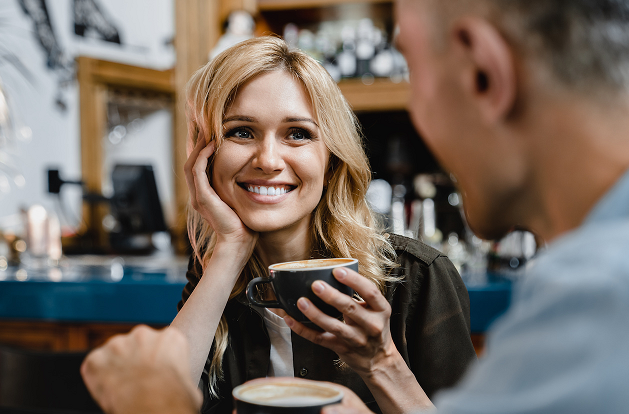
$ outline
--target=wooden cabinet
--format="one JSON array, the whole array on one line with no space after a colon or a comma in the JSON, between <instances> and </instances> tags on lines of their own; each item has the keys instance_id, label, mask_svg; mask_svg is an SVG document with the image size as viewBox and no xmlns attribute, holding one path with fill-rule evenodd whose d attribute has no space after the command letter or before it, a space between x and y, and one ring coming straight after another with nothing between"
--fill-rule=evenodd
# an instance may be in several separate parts
<instances>
[{"instance_id":1,"label":"wooden cabinet","mask_svg":"<svg viewBox=\"0 0 629 414\"><path fill-rule=\"evenodd\" d=\"M58 351L83 351L95 348L103 344L112 336L129 332L136 324L81 323L54 322L38 321L0 321L0 343L27 349ZM154 325L153 328L161 328L163 325Z\"/></svg>"},{"instance_id":2,"label":"wooden cabinet","mask_svg":"<svg viewBox=\"0 0 629 414\"><path fill-rule=\"evenodd\" d=\"M128 333L136 324L118 324L96 323L89 324L33 321L0 321L0 344L35 350L64 351L83 351L93 349L103 344L114 335ZM484 334L471 334L472 343L478 356L482 355L484 348ZM154 328L163 328L163 325L153 325Z\"/></svg>"}]
</instances>

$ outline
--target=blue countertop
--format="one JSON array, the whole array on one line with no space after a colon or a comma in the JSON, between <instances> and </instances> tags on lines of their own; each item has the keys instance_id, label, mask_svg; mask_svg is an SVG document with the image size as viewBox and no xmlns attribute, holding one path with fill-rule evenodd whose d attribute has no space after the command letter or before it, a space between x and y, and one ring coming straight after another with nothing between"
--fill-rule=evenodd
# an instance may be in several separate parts
<instances>
[{"instance_id":1,"label":"blue countertop","mask_svg":"<svg viewBox=\"0 0 629 414\"><path fill-rule=\"evenodd\" d=\"M470 302L470 309L471 329L472 333L482 333L486 331L490 324L507 310L511 302L512 284L511 280L499 275L491 274L484 276L481 281L469 281L465 274L463 276L468 291Z\"/></svg>"},{"instance_id":2,"label":"blue countertop","mask_svg":"<svg viewBox=\"0 0 629 414\"><path fill-rule=\"evenodd\" d=\"M40 321L169 324L175 316L183 288L186 282L185 275L188 259L171 257L148 257L139 258L85 256L65 259L58 266L34 265L26 267L0 269L0 320L35 320ZM511 295L511 281L492 275L471 281L464 276L470 297L471 315L471 329L473 333L483 333L494 319L508 308Z\"/></svg>"}]
</instances>

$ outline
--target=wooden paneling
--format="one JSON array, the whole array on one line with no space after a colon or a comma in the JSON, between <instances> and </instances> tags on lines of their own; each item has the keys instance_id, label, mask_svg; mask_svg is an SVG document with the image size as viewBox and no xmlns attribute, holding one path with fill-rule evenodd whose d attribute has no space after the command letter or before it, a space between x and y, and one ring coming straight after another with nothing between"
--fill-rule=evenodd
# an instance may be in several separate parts
<instances>
[{"instance_id":1,"label":"wooden paneling","mask_svg":"<svg viewBox=\"0 0 629 414\"><path fill-rule=\"evenodd\" d=\"M176 231L175 240L177 250L181 252L185 248L187 235L186 222L186 209L188 201L188 192L183 171L184 165L187 159L186 146L187 141L186 108L185 90L188 80L195 71L207 62L210 51L216 43L221 33L220 24L220 13L224 1L187 0L175 2L176 26L175 44L176 52L175 80L176 100L174 129L175 143L174 159L175 183L175 198L177 215L175 227Z\"/></svg>"},{"instance_id":2,"label":"wooden paneling","mask_svg":"<svg viewBox=\"0 0 629 414\"><path fill-rule=\"evenodd\" d=\"M0 343L27 349L59 351L83 351L95 348L103 344L114 335L127 333L135 326L134 324L76 323L43 322L39 321L0 321ZM153 325L154 328L162 328L162 325Z\"/></svg>"},{"instance_id":3,"label":"wooden paneling","mask_svg":"<svg viewBox=\"0 0 629 414\"><path fill-rule=\"evenodd\" d=\"M82 351L92 349L103 344L114 335L128 333L136 324L76 323L68 323L29 321L0 321L0 343L28 349L62 351ZM485 342L484 334L472 334L471 338L476 352L479 357L483 354ZM152 325L152 327L159 329L166 325Z\"/></svg>"},{"instance_id":4,"label":"wooden paneling","mask_svg":"<svg viewBox=\"0 0 629 414\"><path fill-rule=\"evenodd\" d=\"M80 112L81 156L81 162L82 180L87 191L101 195L103 162L103 150L101 140L105 132L106 120L106 87L101 83L95 81L92 75L96 61L90 58L79 57L77 61L79 88ZM106 245L106 238L101 225L102 217L107 213L102 207L87 203L83 203L83 222L80 232L90 234L95 245Z\"/></svg>"},{"instance_id":5,"label":"wooden paneling","mask_svg":"<svg viewBox=\"0 0 629 414\"><path fill-rule=\"evenodd\" d=\"M161 71L107 61L94 59L86 57L79 57L79 68L82 61L88 61L89 65L85 75L90 77L92 83L109 85L117 87L124 87L136 89L143 89L171 93L175 93L174 76L174 70L168 70Z\"/></svg>"},{"instance_id":6,"label":"wooden paneling","mask_svg":"<svg viewBox=\"0 0 629 414\"><path fill-rule=\"evenodd\" d=\"M353 111L379 111L402 110L407 108L410 92L409 84L406 82L394 83L387 79L375 79L372 85L366 85L359 79L342 80L339 84L341 91L352 107Z\"/></svg>"}]
</instances>

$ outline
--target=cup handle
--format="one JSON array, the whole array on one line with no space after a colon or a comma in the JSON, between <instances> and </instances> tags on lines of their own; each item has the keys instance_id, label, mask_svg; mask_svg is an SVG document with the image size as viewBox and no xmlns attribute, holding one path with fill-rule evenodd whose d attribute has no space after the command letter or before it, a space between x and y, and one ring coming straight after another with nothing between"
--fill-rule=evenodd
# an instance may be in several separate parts
<instances>
[{"instance_id":1,"label":"cup handle","mask_svg":"<svg viewBox=\"0 0 629 414\"><path fill-rule=\"evenodd\" d=\"M256 306L271 308L282 308L281 304L277 301L260 301L255 298L255 287L260 284L272 283L270 279L261 277L257 277L250 281L246 289L246 295L250 303Z\"/></svg>"}]
</instances>

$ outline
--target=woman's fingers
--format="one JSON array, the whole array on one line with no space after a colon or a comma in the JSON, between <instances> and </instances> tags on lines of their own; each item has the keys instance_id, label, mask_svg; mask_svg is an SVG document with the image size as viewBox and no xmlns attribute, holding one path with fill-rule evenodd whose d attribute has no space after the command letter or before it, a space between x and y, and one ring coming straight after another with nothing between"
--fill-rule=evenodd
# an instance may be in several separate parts
<instances>
[{"instance_id":1,"label":"woman's fingers","mask_svg":"<svg viewBox=\"0 0 629 414\"><path fill-rule=\"evenodd\" d=\"M196 200L199 205L205 204L210 201L209 197L215 196L216 194L210 184L209 178L206 171L209 163L209 159L215 151L215 142L213 141L205 147L201 149L193 166L193 174L196 192Z\"/></svg>"},{"instance_id":2,"label":"woman's fingers","mask_svg":"<svg viewBox=\"0 0 629 414\"><path fill-rule=\"evenodd\" d=\"M340 359L362 377L373 375L379 367L389 364L390 356L399 355L391 337L390 326L391 307L386 299L380 292L373 282L354 271L338 267L334 272L335 279L350 287L365 300L359 301L339 291L321 280L313 282L311 287L314 293L325 302L343 313L344 321L333 318L324 313L307 298L301 297L297 302L298 309L310 320L325 332L314 330L288 316L284 317L286 324L297 334L314 343L327 348L336 353Z\"/></svg>"},{"instance_id":3,"label":"woman's fingers","mask_svg":"<svg viewBox=\"0 0 629 414\"><path fill-rule=\"evenodd\" d=\"M346 341L350 341L362 346L366 337L379 337L384 329L384 325L388 322L388 318L384 316L364 308L361 304L354 299L347 296L328 285L324 283L325 287L321 292L320 297L329 304L337 308L350 323L344 323L323 313L306 298L300 298L298 305L299 309L313 322L325 330L338 336Z\"/></svg>"},{"instance_id":4,"label":"woman's fingers","mask_svg":"<svg viewBox=\"0 0 629 414\"><path fill-rule=\"evenodd\" d=\"M359 295L368 297L364 302L359 302L322 281L317 281L312 284L312 288L315 294L325 302L342 312L347 323L340 326L334 323L335 319L328 317L315 307L300 309L309 319L325 330L334 333L342 331L342 327L357 326L368 336L379 336L385 329L390 317L391 310L390 306L374 284L356 272L349 270L345 275L338 277L344 272L335 272L335 276L342 282L353 288ZM302 305L307 305L307 302L301 302Z\"/></svg>"},{"instance_id":5,"label":"woman's fingers","mask_svg":"<svg viewBox=\"0 0 629 414\"><path fill-rule=\"evenodd\" d=\"M189 156L184 166L184 172L187 186L189 191L190 197L193 208L197 209L197 190L195 184L195 179L193 171L194 166L199 158L199 154L206 146L205 140L201 139L198 139L196 144ZM215 144L213 140L210 144L214 146Z\"/></svg>"},{"instance_id":6,"label":"woman's fingers","mask_svg":"<svg viewBox=\"0 0 629 414\"><path fill-rule=\"evenodd\" d=\"M390 305L375 284L365 277L350 269L342 267L340 267L333 270L333 274L338 281L352 288L367 304L370 309L379 312L390 312Z\"/></svg>"},{"instance_id":7,"label":"woman's fingers","mask_svg":"<svg viewBox=\"0 0 629 414\"><path fill-rule=\"evenodd\" d=\"M323 332L317 331L308 327L289 316L285 316L284 319L288 326L297 334L314 343L331 349L335 351L337 350L335 344L338 342L335 336L327 332ZM325 315L325 317L330 318L329 316Z\"/></svg>"},{"instance_id":8,"label":"woman's fingers","mask_svg":"<svg viewBox=\"0 0 629 414\"><path fill-rule=\"evenodd\" d=\"M306 298L300 298L297 303L299 310L312 322L325 331L319 332L311 329L289 317L284 318L291 329L301 336L311 341L334 351L357 372L368 372L374 358L390 346L389 324L391 312L391 308L388 302L372 282L354 271L347 269L335 269L334 274L339 281L353 288L365 301L359 301L342 293L323 281L317 281L312 284L312 290L317 296L343 313L344 321L340 321L325 314Z\"/></svg>"},{"instance_id":9,"label":"woman's fingers","mask_svg":"<svg viewBox=\"0 0 629 414\"><path fill-rule=\"evenodd\" d=\"M193 149L185 166L186 181L190 192L190 201L193 208L203 217L218 236L224 241L236 242L240 244L244 242L250 247L254 246L257 235L245 226L237 214L219 195L212 186L210 178L207 173L211 158L216 152L216 142L212 141L205 146L201 140Z\"/></svg>"},{"instance_id":10,"label":"woman's fingers","mask_svg":"<svg viewBox=\"0 0 629 414\"><path fill-rule=\"evenodd\" d=\"M214 154L216 145L214 140L204 147L197 146L191 155L196 155L194 163L186 173L189 189L190 187L190 197L193 208L198 211L208 220L210 220L210 211L220 211L217 209L225 208L224 203L216 193L212 187L207 172L210 157Z\"/></svg>"}]
</instances>

